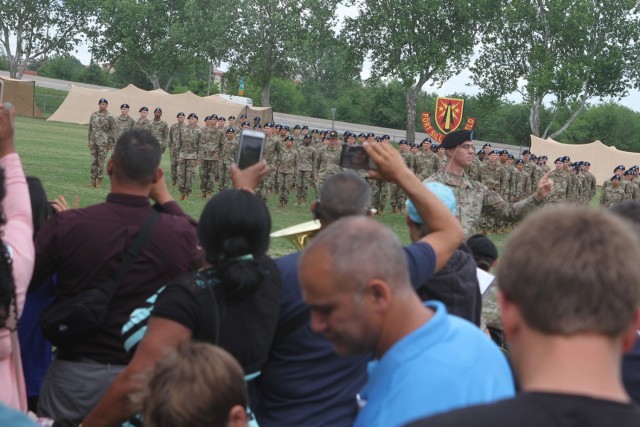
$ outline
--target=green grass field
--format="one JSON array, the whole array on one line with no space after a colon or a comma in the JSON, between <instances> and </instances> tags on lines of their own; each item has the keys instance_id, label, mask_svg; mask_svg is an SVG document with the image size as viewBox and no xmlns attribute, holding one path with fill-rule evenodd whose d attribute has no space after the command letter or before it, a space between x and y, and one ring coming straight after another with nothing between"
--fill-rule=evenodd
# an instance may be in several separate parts
<instances>
[{"instance_id":1,"label":"green grass field","mask_svg":"<svg viewBox=\"0 0 640 427\"><path fill-rule=\"evenodd\" d=\"M103 202L110 189L106 174L102 189L88 188L90 177L89 173L91 159L87 144L87 126L53 122L19 117L16 121L16 145L27 175L37 176L41 179L50 199L62 193L71 203L75 194L80 195L80 207ZM267 203L272 216L273 231L311 220L309 206L299 207L291 204L295 202L295 194L292 194L290 204L286 209L278 207L277 196L272 195ZM376 218L393 230L405 244L409 241L403 214L386 214ZM194 191L190 200L179 202L184 210L197 220L207 200L197 197L199 190L199 177L195 176ZM272 239L270 253L275 257L295 250L290 243L282 239ZM500 251L508 234L491 235L491 237ZM162 160L162 167L169 172L169 156L166 152ZM176 187L169 187L174 197L178 200L179 194ZM592 205L597 205L598 195L592 200ZM310 204L313 195L308 200Z\"/></svg>"}]
</instances>

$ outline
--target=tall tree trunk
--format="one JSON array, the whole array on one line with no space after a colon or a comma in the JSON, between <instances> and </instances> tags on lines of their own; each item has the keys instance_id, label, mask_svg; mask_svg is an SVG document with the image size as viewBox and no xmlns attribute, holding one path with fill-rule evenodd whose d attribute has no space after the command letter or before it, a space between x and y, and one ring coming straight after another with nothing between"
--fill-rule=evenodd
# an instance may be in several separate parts
<instances>
[{"instance_id":1,"label":"tall tree trunk","mask_svg":"<svg viewBox=\"0 0 640 427\"><path fill-rule=\"evenodd\" d=\"M421 86L412 86L406 90L406 114L407 112L406 121L406 140L410 145L414 144L415 138L416 116L416 110L417 102L420 91Z\"/></svg>"},{"instance_id":2,"label":"tall tree trunk","mask_svg":"<svg viewBox=\"0 0 640 427\"><path fill-rule=\"evenodd\" d=\"M262 87L261 100L261 105L262 107L266 107L270 106L270 92L271 80L269 79L264 83Z\"/></svg>"},{"instance_id":3,"label":"tall tree trunk","mask_svg":"<svg viewBox=\"0 0 640 427\"><path fill-rule=\"evenodd\" d=\"M533 98L531 103L530 114L530 125L531 133L536 136L540 136L540 120L541 100L538 98Z\"/></svg>"}]
</instances>

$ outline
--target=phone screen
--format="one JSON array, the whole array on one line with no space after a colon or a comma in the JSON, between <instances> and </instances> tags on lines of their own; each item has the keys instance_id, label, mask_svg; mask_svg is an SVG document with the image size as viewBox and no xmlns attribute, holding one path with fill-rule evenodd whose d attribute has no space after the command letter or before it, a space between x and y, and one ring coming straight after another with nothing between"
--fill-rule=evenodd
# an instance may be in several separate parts
<instances>
[{"instance_id":1,"label":"phone screen","mask_svg":"<svg viewBox=\"0 0 640 427\"><path fill-rule=\"evenodd\" d=\"M243 169L252 165L258 162L262 159L263 150L265 138L265 133L254 131L243 131L240 140L238 159L237 163L239 168Z\"/></svg>"},{"instance_id":2,"label":"phone screen","mask_svg":"<svg viewBox=\"0 0 640 427\"><path fill-rule=\"evenodd\" d=\"M377 170L377 165L371 159L362 146L358 145L351 145L343 144L340 160L340 167L351 169L362 169L366 170L370 169Z\"/></svg>"}]
</instances>

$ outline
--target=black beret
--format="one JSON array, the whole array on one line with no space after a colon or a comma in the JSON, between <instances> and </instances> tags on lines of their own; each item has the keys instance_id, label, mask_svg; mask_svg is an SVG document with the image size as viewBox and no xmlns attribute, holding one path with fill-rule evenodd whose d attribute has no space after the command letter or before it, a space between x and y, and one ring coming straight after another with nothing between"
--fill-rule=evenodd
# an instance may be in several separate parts
<instances>
[{"instance_id":1,"label":"black beret","mask_svg":"<svg viewBox=\"0 0 640 427\"><path fill-rule=\"evenodd\" d=\"M571 161L570 156L563 156L562 159L564 161Z\"/></svg>"},{"instance_id":2,"label":"black beret","mask_svg":"<svg viewBox=\"0 0 640 427\"><path fill-rule=\"evenodd\" d=\"M609 180L614 181L612 180L616 179L620 181L620 177L617 175L615 175Z\"/></svg>"},{"instance_id":3,"label":"black beret","mask_svg":"<svg viewBox=\"0 0 640 427\"><path fill-rule=\"evenodd\" d=\"M590 162L584 162L584 166L590 166Z\"/></svg>"},{"instance_id":4,"label":"black beret","mask_svg":"<svg viewBox=\"0 0 640 427\"><path fill-rule=\"evenodd\" d=\"M308 131L309 127L307 125L303 125L301 129L303 130L307 129Z\"/></svg>"},{"instance_id":5,"label":"black beret","mask_svg":"<svg viewBox=\"0 0 640 427\"><path fill-rule=\"evenodd\" d=\"M560 163L558 162L562 163L563 161L563 157L559 157L553 162L556 163Z\"/></svg>"},{"instance_id":6,"label":"black beret","mask_svg":"<svg viewBox=\"0 0 640 427\"><path fill-rule=\"evenodd\" d=\"M194 113L190 113L187 118L189 119L193 118L198 119L198 116Z\"/></svg>"},{"instance_id":7,"label":"black beret","mask_svg":"<svg viewBox=\"0 0 640 427\"><path fill-rule=\"evenodd\" d=\"M366 134L365 133L361 133L357 136L360 137L365 137L366 139Z\"/></svg>"},{"instance_id":8,"label":"black beret","mask_svg":"<svg viewBox=\"0 0 640 427\"><path fill-rule=\"evenodd\" d=\"M98 104L102 104L103 103L108 104L108 101L104 98L100 98L98 102Z\"/></svg>"},{"instance_id":9,"label":"black beret","mask_svg":"<svg viewBox=\"0 0 640 427\"><path fill-rule=\"evenodd\" d=\"M524 155L528 155L531 154L530 150L525 150L520 154Z\"/></svg>"},{"instance_id":10,"label":"black beret","mask_svg":"<svg viewBox=\"0 0 640 427\"><path fill-rule=\"evenodd\" d=\"M384 134L382 137L382 139L390 139L390 136L388 134Z\"/></svg>"},{"instance_id":11,"label":"black beret","mask_svg":"<svg viewBox=\"0 0 640 427\"><path fill-rule=\"evenodd\" d=\"M233 127L229 127L226 131L226 133L235 133L235 129Z\"/></svg>"},{"instance_id":12,"label":"black beret","mask_svg":"<svg viewBox=\"0 0 640 427\"><path fill-rule=\"evenodd\" d=\"M261 118L256 116L253 120L255 121L253 122L260 122L261 120Z\"/></svg>"},{"instance_id":13,"label":"black beret","mask_svg":"<svg viewBox=\"0 0 640 427\"><path fill-rule=\"evenodd\" d=\"M293 141L293 137L291 136L287 136L285 139L285 141Z\"/></svg>"},{"instance_id":14,"label":"black beret","mask_svg":"<svg viewBox=\"0 0 640 427\"><path fill-rule=\"evenodd\" d=\"M231 115L229 116L229 120L234 120L237 118L235 116Z\"/></svg>"},{"instance_id":15,"label":"black beret","mask_svg":"<svg viewBox=\"0 0 640 427\"><path fill-rule=\"evenodd\" d=\"M161 108L160 107L156 107L154 110L154 114L156 112L162 112Z\"/></svg>"},{"instance_id":16,"label":"black beret","mask_svg":"<svg viewBox=\"0 0 640 427\"><path fill-rule=\"evenodd\" d=\"M375 133L371 132L367 133L366 137L368 138L371 137L375 137Z\"/></svg>"},{"instance_id":17,"label":"black beret","mask_svg":"<svg viewBox=\"0 0 640 427\"><path fill-rule=\"evenodd\" d=\"M515 158L513 154L509 153L508 155L509 159L514 159Z\"/></svg>"},{"instance_id":18,"label":"black beret","mask_svg":"<svg viewBox=\"0 0 640 427\"><path fill-rule=\"evenodd\" d=\"M225 117L221 116L217 118L219 119L217 120L222 121L226 121ZM212 117L213 119L213 116Z\"/></svg>"},{"instance_id":19,"label":"black beret","mask_svg":"<svg viewBox=\"0 0 640 427\"><path fill-rule=\"evenodd\" d=\"M176 117L185 117L185 113L183 112L179 112Z\"/></svg>"},{"instance_id":20,"label":"black beret","mask_svg":"<svg viewBox=\"0 0 640 427\"><path fill-rule=\"evenodd\" d=\"M123 103L125 104L121 104L120 108L122 109L124 108L128 109L130 108L129 104Z\"/></svg>"},{"instance_id":21,"label":"black beret","mask_svg":"<svg viewBox=\"0 0 640 427\"><path fill-rule=\"evenodd\" d=\"M481 234L476 234L468 239L466 243L471 250L473 254L474 258L478 258L490 261L492 262L498 258L498 252L496 247L494 243L487 237Z\"/></svg>"},{"instance_id":22,"label":"black beret","mask_svg":"<svg viewBox=\"0 0 640 427\"><path fill-rule=\"evenodd\" d=\"M315 133L317 134L319 131L317 129L313 129L311 132L312 134Z\"/></svg>"},{"instance_id":23,"label":"black beret","mask_svg":"<svg viewBox=\"0 0 640 427\"><path fill-rule=\"evenodd\" d=\"M209 117L212 119L218 119L218 116L215 114L213 114Z\"/></svg>"},{"instance_id":24,"label":"black beret","mask_svg":"<svg viewBox=\"0 0 640 427\"><path fill-rule=\"evenodd\" d=\"M148 112L148 108L145 106L146 107L141 107L139 110L139 112L145 111Z\"/></svg>"},{"instance_id":25,"label":"black beret","mask_svg":"<svg viewBox=\"0 0 640 427\"><path fill-rule=\"evenodd\" d=\"M337 131L333 130L334 131L330 131L328 135L328 138L332 139L336 139L339 138L339 135Z\"/></svg>"},{"instance_id":26,"label":"black beret","mask_svg":"<svg viewBox=\"0 0 640 427\"><path fill-rule=\"evenodd\" d=\"M307 134L303 136L303 139L311 139L311 135L309 134Z\"/></svg>"},{"instance_id":27,"label":"black beret","mask_svg":"<svg viewBox=\"0 0 640 427\"><path fill-rule=\"evenodd\" d=\"M262 129L262 126L258 123L256 123L253 128L256 129Z\"/></svg>"},{"instance_id":28,"label":"black beret","mask_svg":"<svg viewBox=\"0 0 640 427\"><path fill-rule=\"evenodd\" d=\"M634 170L630 169L626 171L625 171L624 175L634 175Z\"/></svg>"},{"instance_id":29,"label":"black beret","mask_svg":"<svg viewBox=\"0 0 640 427\"><path fill-rule=\"evenodd\" d=\"M287 131L291 130L290 129L288 125L283 125L281 129L283 129Z\"/></svg>"},{"instance_id":30,"label":"black beret","mask_svg":"<svg viewBox=\"0 0 640 427\"><path fill-rule=\"evenodd\" d=\"M505 149L501 150L499 153L500 155L504 154L508 155L509 154L507 150Z\"/></svg>"},{"instance_id":31,"label":"black beret","mask_svg":"<svg viewBox=\"0 0 640 427\"><path fill-rule=\"evenodd\" d=\"M247 115L243 113L243 114L240 115L240 119L247 118Z\"/></svg>"},{"instance_id":32,"label":"black beret","mask_svg":"<svg viewBox=\"0 0 640 427\"><path fill-rule=\"evenodd\" d=\"M449 133L445 136L440 147L445 149L454 148L462 144L467 141L473 141L473 131L465 130L461 130Z\"/></svg>"},{"instance_id":33,"label":"black beret","mask_svg":"<svg viewBox=\"0 0 640 427\"><path fill-rule=\"evenodd\" d=\"M483 149L487 147L492 147L490 143L485 143L482 147Z\"/></svg>"},{"instance_id":34,"label":"black beret","mask_svg":"<svg viewBox=\"0 0 640 427\"><path fill-rule=\"evenodd\" d=\"M242 126L251 126L251 125L248 121L244 121L242 124Z\"/></svg>"},{"instance_id":35,"label":"black beret","mask_svg":"<svg viewBox=\"0 0 640 427\"><path fill-rule=\"evenodd\" d=\"M433 142L431 138L429 137L427 137L423 139L422 143L429 142L427 143L431 143Z\"/></svg>"},{"instance_id":36,"label":"black beret","mask_svg":"<svg viewBox=\"0 0 640 427\"><path fill-rule=\"evenodd\" d=\"M298 125L296 124L293 129L296 130L297 129L301 129L300 125Z\"/></svg>"},{"instance_id":37,"label":"black beret","mask_svg":"<svg viewBox=\"0 0 640 427\"><path fill-rule=\"evenodd\" d=\"M404 140L400 140L399 142L399 145L408 145L407 141L403 139Z\"/></svg>"},{"instance_id":38,"label":"black beret","mask_svg":"<svg viewBox=\"0 0 640 427\"><path fill-rule=\"evenodd\" d=\"M625 166L623 165L619 165L614 169L614 173L617 170L625 170Z\"/></svg>"},{"instance_id":39,"label":"black beret","mask_svg":"<svg viewBox=\"0 0 640 427\"><path fill-rule=\"evenodd\" d=\"M515 163L517 164L515 165L520 164L524 164L524 161L521 159L517 159Z\"/></svg>"}]
</instances>

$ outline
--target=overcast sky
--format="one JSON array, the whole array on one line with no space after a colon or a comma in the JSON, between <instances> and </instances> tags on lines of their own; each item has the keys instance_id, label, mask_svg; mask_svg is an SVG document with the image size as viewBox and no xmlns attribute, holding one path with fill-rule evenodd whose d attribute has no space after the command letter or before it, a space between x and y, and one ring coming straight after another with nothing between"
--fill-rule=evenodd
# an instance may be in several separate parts
<instances>
[{"instance_id":1,"label":"overcast sky","mask_svg":"<svg viewBox=\"0 0 640 427\"><path fill-rule=\"evenodd\" d=\"M480 89L472 83L469 71L463 70L461 73L453 77L445 83L439 88L428 83L422 89L429 93L435 93L441 96L446 96L455 93L464 93L470 95L474 95L480 92ZM640 91L636 90L631 90L629 96L623 98L617 102L635 111L640 112ZM83 64L89 65L91 58L87 45L81 45L77 47L75 55ZM338 5L338 12L339 22L341 23L345 16L356 16L357 10L356 6L347 7L343 5ZM521 101L521 96L517 92L507 96L507 99L517 102ZM365 63L361 74L363 78L369 77L369 70L367 64ZM592 99L591 103L596 103L600 101ZM337 31L339 31L341 25L337 25ZM225 70L225 63L220 67Z\"/></svg>"}]
</instances>

